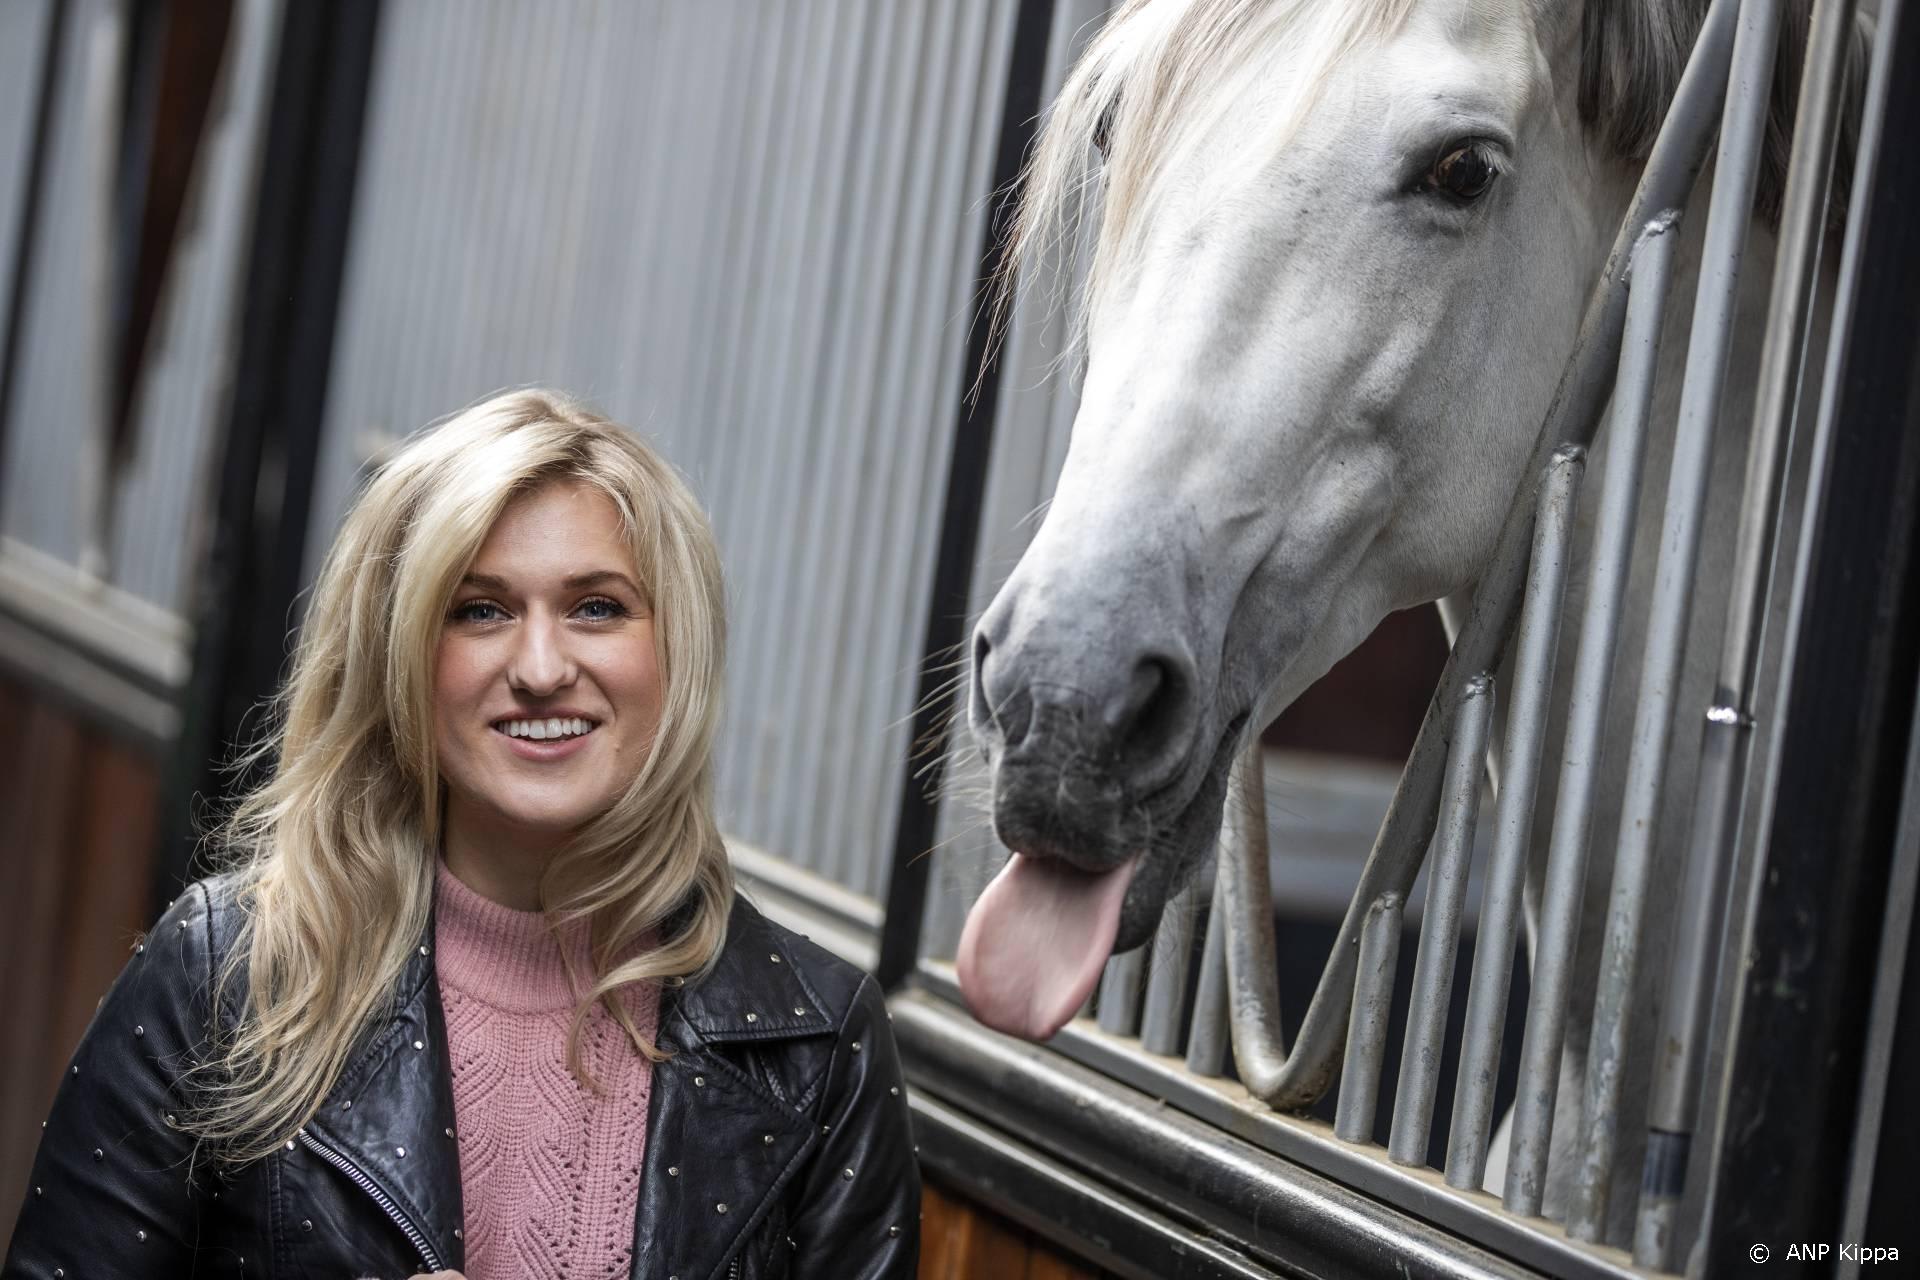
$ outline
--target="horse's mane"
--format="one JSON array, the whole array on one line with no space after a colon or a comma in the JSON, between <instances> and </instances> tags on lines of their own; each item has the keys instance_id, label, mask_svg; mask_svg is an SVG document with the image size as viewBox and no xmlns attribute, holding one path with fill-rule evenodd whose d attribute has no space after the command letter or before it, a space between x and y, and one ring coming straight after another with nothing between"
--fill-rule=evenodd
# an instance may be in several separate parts
<instances>
[{"instance_id":1,"label":"horse's mane","mask_svg":"<svg viewBox=\"0 0 1920 1280\"><path fill-rule=\"evenodd\" d=\"M1235 105L1235 95L1218 91L1223 82L1247 70L1257 54L1261 67L1284 66L1288 74L1260 78L1259 91L1286 93L1283 117L1296 122L1318 93L1329 71L1352 50L1397 32L1419 0L1125 0L1087 47L1057 96L1023 173L1018 208L1006 243L992 311L996 337L1005 323L1020 275L1065 278L1065 272L1033 268L1070 259L1096 210L1101 251L1088 262L1080 315L1126 255L1156 203L1163 159ZM1620 159L1645 159L1676 88L1711 0L1567 0L1581 5L1578 101L1583 122L1594 138ZM1781 199L1812 0L1789 0L1785 10L1758 201L1762 215L1773 221ZM1851 89L1833 185L1835 225L1844 206L1865 69L1868 24L1855 42ZM1103 168L1095 157L1096 140L1108 147L1112 160Z\"/></svg>"},{"instance_id":2,"label":"horse's mane","mask_svg":"<svg viewBox=\"0 0 1920 1280\"><path fill-rule=\"evenodd\" d=\"M1584 0L1581 17L1579 108L1584 126L1615 155L1635 160L1647 157L1712 0ZM1809 37L1812 0L1790 0L1784 7L1757 197L1757 209L1769 224L1777 219L1784 191L1801 73ZM1840 225L1850 184L1872 22L1870 14L1858 22L1849 62L1848 99L1841 114L1842 132L1833 175L1831 222ZM1863 14L1876 7L1863 3Z\"/></svg>"}]
</instances>

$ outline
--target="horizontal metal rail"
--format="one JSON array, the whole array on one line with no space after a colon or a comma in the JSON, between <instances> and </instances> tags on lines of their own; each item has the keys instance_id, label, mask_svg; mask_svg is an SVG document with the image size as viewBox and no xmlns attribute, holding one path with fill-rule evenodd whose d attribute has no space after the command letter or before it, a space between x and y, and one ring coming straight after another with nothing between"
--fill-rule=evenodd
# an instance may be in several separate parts
<instances>
[{"instance_id":1,"label":"horizontal metal rail","mask_svg":"<svg viewBox=\"0 0 1920 1280\"><path fill-rule=\"evenodd\" d=\"M1046 1049L981 1029L951 1000L908 989L888 1002L912 1087L932 1094L957 1109L985 1115L1051 1159L1172 1216L1207 1223L1211 1236L1259 1261L1297 1273L1341 1278L1406 1275L1463 1280L1517 1280L1535 1273L1407 1212L1397 1210L1296 1162L1282 1160L1187 1111L1170 1109L1152 1094L1117 1087L1109 1076ZM1582 1277L1625 1276L1626 1272L1596 1270L1566 1273Z\"/></svg>"}]
</instances>

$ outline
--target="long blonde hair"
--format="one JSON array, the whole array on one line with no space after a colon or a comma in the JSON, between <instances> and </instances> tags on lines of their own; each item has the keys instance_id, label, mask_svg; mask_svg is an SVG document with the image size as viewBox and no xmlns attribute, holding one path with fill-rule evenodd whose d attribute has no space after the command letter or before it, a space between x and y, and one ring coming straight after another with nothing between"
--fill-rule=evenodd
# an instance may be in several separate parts
<instances>
[{"instance_id":1,"label":"long blonde hair","mask_svg":"<svg viewBox=\"0 0 1920 1280\"><path fill-rule=\"evenodd\" d=\"M658 726L646 760L622 796L555 855L541 881L541 904L555 928L587 919L592 963L569 1033L568 1065L581 1075L580 1036L596 1002L620 1022L638 1052L660 1059L614 994L629 983L690 978L708 968L723 943L734 883L712 808L711 758L724 665L725 613L718 554L705 516L679 475L632 432L550 391L503 393L413 437L373 475L346 518L315 585L288 681L276 699L271 731L249 757L276 759L272 773L214 834L218 861L232 865L245 926L221 968L214 1000L245 987L238 1024L218 1033L209 1059L192 1077L194 1103L182 1124L226 1162L239 1163L268 1153L311 1117L346 1066L357 1036L388 1013L397 983L429 921L443 804L432 735L435 650L452 595L497 518L513 498L552 481L593 484L619 511L652 612L664 688ZM634 944L652 930L658 944L634 956Z\"/></svg>"}]
</instances>

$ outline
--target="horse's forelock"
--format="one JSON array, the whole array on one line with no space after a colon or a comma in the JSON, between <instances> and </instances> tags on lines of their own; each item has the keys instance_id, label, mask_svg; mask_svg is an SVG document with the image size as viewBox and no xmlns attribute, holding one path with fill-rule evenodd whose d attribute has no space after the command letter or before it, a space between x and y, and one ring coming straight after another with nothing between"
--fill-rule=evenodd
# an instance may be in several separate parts
<instances>
[{"instance_id":1,"label":"horse's forelock","mask_svg":"<svg viewBox=\"0 0 1920 1280\"><path fill-rule=\"evenodd\" d=\"M1058 252L1075 246L1090 213L1099 216L1099 239L1081 295L1082 307L1139 246L1137 231L1150 214L1167 156L1176 153L1187 138L1232 105L1217 90L1252 55L1282 42L1298 73L1292 86L1295 116L1316 95L1332 66L1360 44L1396 30L1418 0L1126 0L1088 46L1052 106L1022 179L1018 209L1001 268L995 324L1004 322L1016 283ZM1111 161L1103 183L1092 140L1104 131L1110 140ZM1062 284L1068 273L1047 271Z\"/></svg>"}]
</instances>

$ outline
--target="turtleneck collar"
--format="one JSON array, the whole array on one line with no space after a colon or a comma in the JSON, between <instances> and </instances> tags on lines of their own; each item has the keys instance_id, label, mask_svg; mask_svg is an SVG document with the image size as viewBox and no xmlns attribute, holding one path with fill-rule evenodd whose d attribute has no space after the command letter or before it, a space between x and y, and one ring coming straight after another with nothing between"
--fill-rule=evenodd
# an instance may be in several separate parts
<instances>
[{"instance_id":1,"label":"turtleneck collar","mask_svg":"<svg viewBox=\"0 0 1920 1280\"><path fill-rule=\"evenodd\" d=\"M591 976L588 921L576 921L557 934L542 912L517 910L496 903L459 881L441 860L436 860L435 918L434 925L438 980L495 1008L523 1012L571 1010L577 999L563 959L563 942L583 982Z\"/></svg>"}]
</instances>

